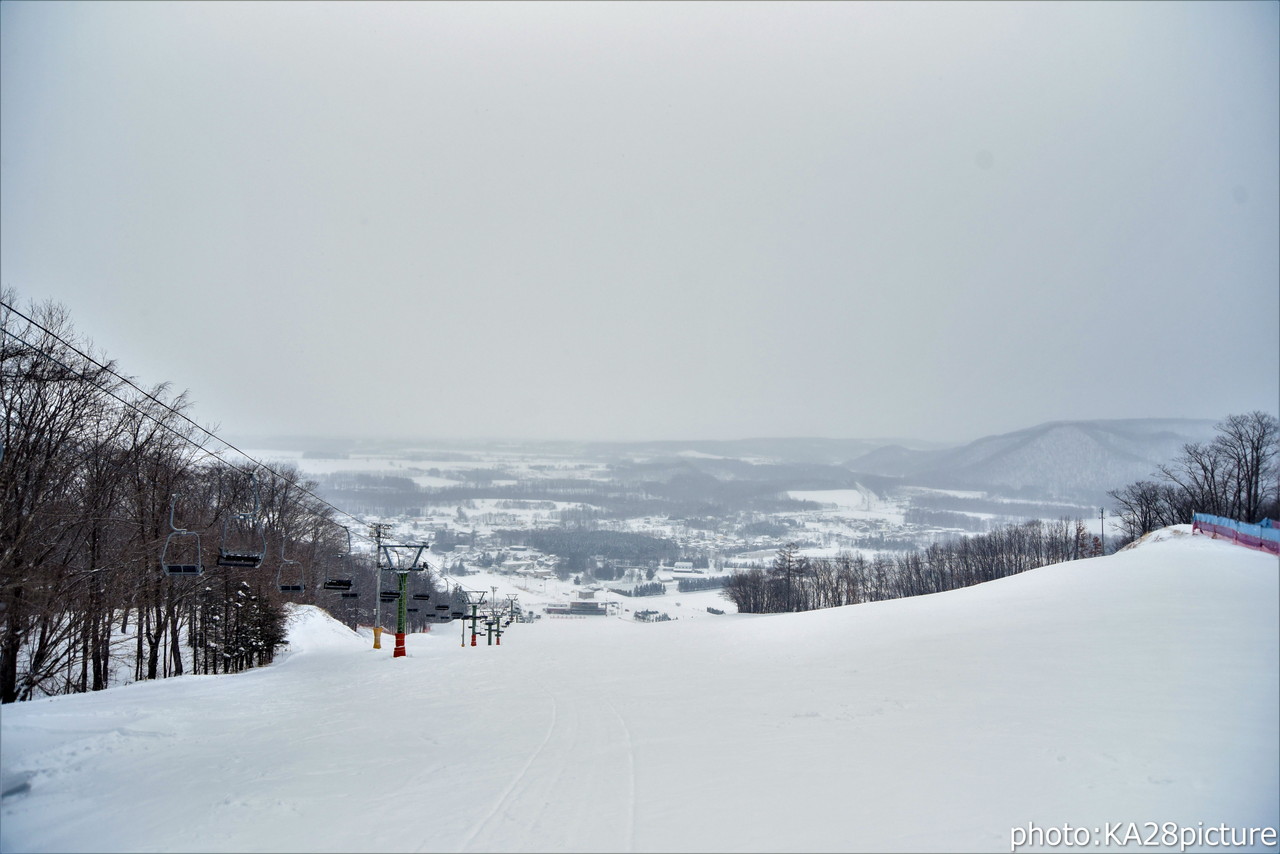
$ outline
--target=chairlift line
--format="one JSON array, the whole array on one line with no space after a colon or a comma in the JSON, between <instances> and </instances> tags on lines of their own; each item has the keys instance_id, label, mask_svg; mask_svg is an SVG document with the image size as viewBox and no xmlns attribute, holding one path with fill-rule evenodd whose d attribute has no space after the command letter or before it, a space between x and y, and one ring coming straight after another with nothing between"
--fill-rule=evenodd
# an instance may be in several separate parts
<instances>
[{"instance_id":1,"label":"chairlift line","mask_svg":"<svg viewBox=\"0 0 1280 854\"><path fill-rule=\"evenodd\" d=\"M62 345L86 362L115 377L147 400L186 422L230 451L277 477L282 477L278 472L167 403L138 386L131 378L121 374L112 367L99 361L74 344L14 306L0 299L0 305ZM65 363L44 349L28 341L6 328L4 334L23 344L46 359L68 371L84 382L136 413L150 420L200 451L230 467L236 467L220 454L183 433L132 401L94 382L81 371ZM220 549L218 565L231 567L256 568L261 562L254 563L252 557L256 552L248 549L237 551ZM338 507L310 490L294 484L297 488L320 504L340 515L364 525L366 521ZM167 572L167 566L200 567L198 572L175 572L169 574L184 575L200 575L204 565L181 562L165 563ZM265 542L261 551L265 553ZM0 443L0 455L3 447Z\"/></svg>"},{"instance_id":2,"label":"chairlift line","mask_svg":"<svg viewBox=\"0 0 1280 854\"><path fill-rule=\"evenodd\" d=\"M83 360L118 379L138 393L139 398L131 400L99 384L81 369L67 364L43 347L32 344L6 328L4 333L131 411L147 419L231 470L241 467L243 463L228 461L223 455L229 450L313 499L316 503L365 526L367 521L341 509L312 491L289 479L200 424L178 409L146 391L108 365L103 364L64 338L8 303L0 300L5 309L39 329ZM260 499L255 471L248 471L254 497L254 511L224 515L215 564L219 567L253 569L260 568L267 551L266 536L260 516ZM194 577L204 574L203 551L200 533L179 528L174 524L172 497L169 517L171 529L161 548L160 563L166 575ZM187 423L225 448L219 453L139 405L143 399ZM323 580L323 588L338 593L342 599L358 599L349 565L346 572ZM301 592L306 589L300 573L294 581L282 577L286 566L300 564L283 557L284 543L276 580L280 592ZM421 558L425 546L399 546L406 549L417 548L415 558L402 574L430 569ZM375 543L379 555L391 546L382 544L381 531L375 539L359 534ZM347 560L351 557L351 531L347 529L348 538ZM429 594L414 594L414 600L429 600ZM316 513L316 517L328 521L332 519ZM5 452L0 439L0 457ZM375 628L375 649L379 647Z\"/></svg>"}]
</instances>

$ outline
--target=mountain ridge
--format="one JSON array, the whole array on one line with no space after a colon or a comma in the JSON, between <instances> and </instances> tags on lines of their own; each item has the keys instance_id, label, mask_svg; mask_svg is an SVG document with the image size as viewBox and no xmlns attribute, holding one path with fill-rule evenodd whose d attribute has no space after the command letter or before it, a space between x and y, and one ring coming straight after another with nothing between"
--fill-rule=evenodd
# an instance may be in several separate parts
<instances>
[{"instance_id":1,"label":"mountain ridge","mask_svg":"<svg viewBox=\"0 0 1280 854\"><path fill-rule=\"evenodd\" d=\"M1008 433L988 436L954 448L920 451L898 446L887 446L846 462L846 467L855 471L901 478L914 485L953 489L979 489L1043 497L1099 500L1110 490L1152 475L1156 467L1173 459L1186 444L1211 439L1216 421L1201 419L1116 419L1106 420L1052 421Z\"/></svg>"}]
</instances>

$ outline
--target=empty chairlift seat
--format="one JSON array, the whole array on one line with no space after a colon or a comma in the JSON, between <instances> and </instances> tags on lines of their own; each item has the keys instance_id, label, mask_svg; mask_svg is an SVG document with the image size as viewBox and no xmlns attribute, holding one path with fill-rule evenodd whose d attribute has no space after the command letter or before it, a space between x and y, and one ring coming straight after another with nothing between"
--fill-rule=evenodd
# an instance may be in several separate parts
<instances>
[{"instance_id":1,"label":"empty chairlift seat","mask_svg":"<svg viewBox=\"0 0 1280 854\"><path fill-rule=\"evenodd\" d=\"M242 552L220 549L217 561L217 565L225 567L246 568L259 568L264 557L261 552Z\"/></svg>"},{"instance_id":2,"label":"empty chairlift seat","mask_svg":"<svg viewBox=\"0 0 1280 854\"><path fill-rule=\"evenodd\" d=\"M276 575L276 582L280 592L291 593L304 592L305 586L302 563L285 557L285 539L282 535L281 542L280 563Z\"/></svg>"},{"instance_id":3,"label":"empty chairlift seat","mask_svg":"<svg viewBox=\"0 0 1280 854\"><path fill-rule=\"evenodd\" d=\"M166 574L173 576L197 576L203 573L199 537L196 532L176 531L168 535L162 554L161 561Z\"/></svg>"},{"instance_id":4,"label":"empty chairlift seat","mask_svg":"<svg viewBox=\"0 0 1280 854\"><path fill-rule=\"evenodd\" d=\"M217 561L218 566L233 568L257 568L261 566L266 550L266 537L258 518L260 505L256 478L251 472L249 480L253 496L253 511L231 514L224 517Z\"/></svg>"},{"instance_id":5,"label":"empty chairlift seat","mask_svg":"<svg viewBox=\"0 0 1280 854\"><path fill-rule=\"evenodd\" d=\"M345 526L341 526L345 530L347 541L347 550L336 555L342 562L344 570L336 573L331 577L326 578L322 585L324 589L328 590L344 592L342 598L356 598L356 594L348 594L343 591L351 591L353 587L353 580L350 574L352 547L351 531Z\"/></svg>"},{"instance_id":6,"label":"empty chairlift seat","mask_svg":"<svg viewBox=\"0 0 1280 854\"><path fill-rule=\"evenodd\" d=\"M169 520L171 531L166 538L163 546L160 560L166 574L173 576L197 576L203 573L201 541L200 536L197 532L177 527L174 521L174 506L179 496L175 495L171 497Z\"/></svg>"}]
</instances>

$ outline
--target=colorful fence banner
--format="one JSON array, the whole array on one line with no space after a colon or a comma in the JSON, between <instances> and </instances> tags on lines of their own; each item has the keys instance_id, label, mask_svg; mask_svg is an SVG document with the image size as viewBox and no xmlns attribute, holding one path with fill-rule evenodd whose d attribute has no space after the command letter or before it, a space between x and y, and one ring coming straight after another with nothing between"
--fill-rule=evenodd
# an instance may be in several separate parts
<instances>
[{"instance_id":1,"label":"colorful fence banner","mask_svg":"<svg viewBox=\"0 0 1280 854\"><path fill-rule=\"evenodd\" d=\"M1262 524L1250 524L1227 518L1209 514L1195 513L1192 525L1193 533L1198 532L1216 538L1224 538L1241 545L1273 554L1280 555L1280 528L1271 520L1267 520Z\"/></svg>"}]
</instances>

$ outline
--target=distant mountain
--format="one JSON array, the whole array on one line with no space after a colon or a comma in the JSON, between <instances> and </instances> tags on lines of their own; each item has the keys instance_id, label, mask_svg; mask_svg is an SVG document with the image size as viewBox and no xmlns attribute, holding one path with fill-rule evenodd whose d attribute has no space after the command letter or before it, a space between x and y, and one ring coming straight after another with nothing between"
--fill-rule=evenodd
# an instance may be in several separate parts
<instances>
[{"instance_id":1,"label":"distant mountain","mask_svg":"<svg viewBox=\"0 0 1280 854\"><path fill-rule=\"evenodd\" d=\"M859 483L880 492L904 485L983 491L1011 497L1105 503L1107 491L1150 476L1158 465L1172 461L1186 443L1207 441L1214 436L1214 421L1185 419L1131 419L1123 420L1056 421L955 446L901 439L760 438L731 440L680 440L624 442L554 441L499 442L295 437L264 439L258 447L295 448L311 456L379 453L410 458L426 446L437 460L446 449L454 455L482 454L499 448L507 452L594 459L616 466L615 474L661 482L695 475L720 481L755 481L772 484L777 490L843 488Z\"/></svg>"},{"instance_id":2,"label":"distant mountain","mask_svg":"<svg viewBox=\"0 0 1280 854\"><path fill-rule=\"evenodd\" d=\"M683 456L688 457L719 457L729 459L831 465L839 465L853 457L863 456L892 442L919 452L945 446L941 444L902 439L764 438L729 440L669 440L631 443L617 442L592 444L592 449L600 452L625 453L657 457Z\"/></svg>"},{"instance_id":3,"label":"distant mountain","mask_svg":"<svg viewBox=\"0 0 1280 854\"><path fill-rule=\"evenodd\" d=\"M961 447L937 450L915 450L896 445L885 446L848 461L845 466L854 471L901 477L905 483L942 488L992 491L1018 496L1099 501L1107 491L1150 476L1159 464L1170 462L1186 443L1206 441L1213 437L1215 421L1183 419L1129 419L1123 420L1067 421L1051 422L1015 432L982 438Z\"/></svg>"}]
</instances>

